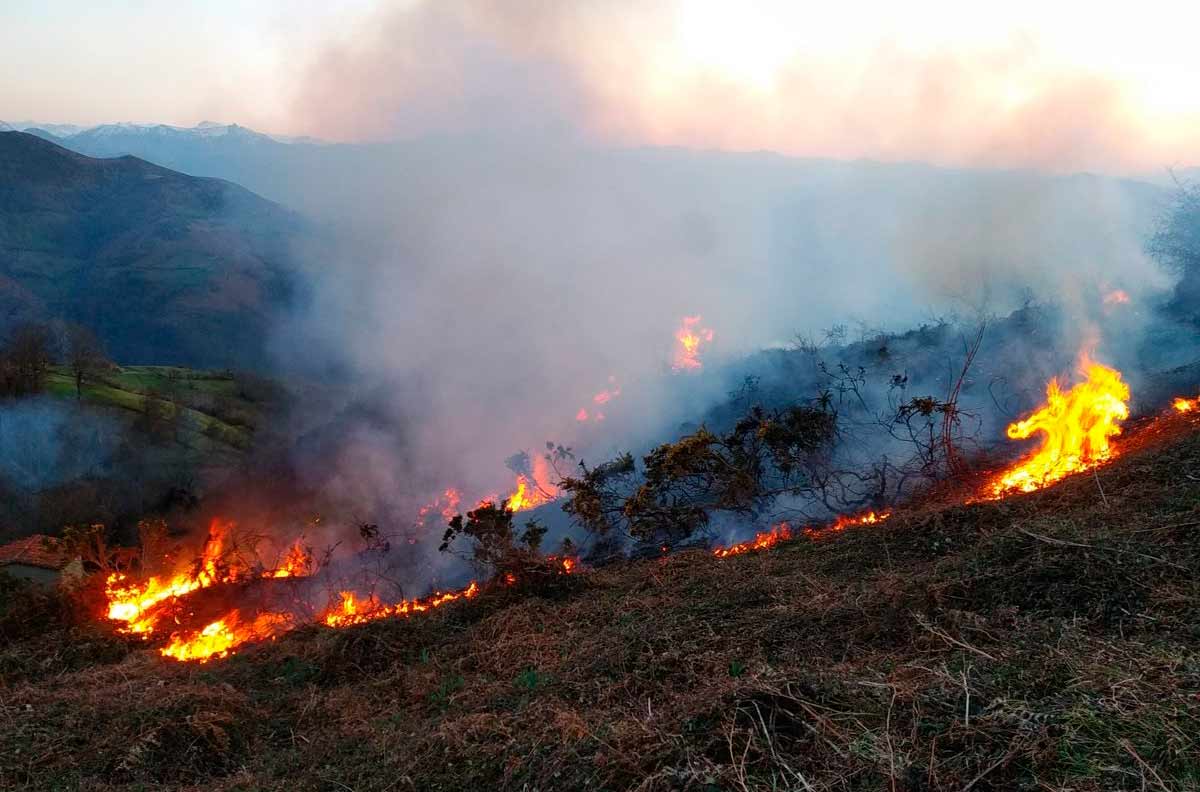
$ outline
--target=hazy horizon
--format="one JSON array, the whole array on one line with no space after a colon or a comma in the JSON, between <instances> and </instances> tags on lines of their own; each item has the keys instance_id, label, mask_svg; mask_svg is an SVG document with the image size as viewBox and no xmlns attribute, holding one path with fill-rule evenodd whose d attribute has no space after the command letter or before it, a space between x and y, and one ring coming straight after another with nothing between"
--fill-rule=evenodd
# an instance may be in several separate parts
<instances>
[{"instance_id":1,"label":"hazy horizon","mask_svg":"<svg viewBox=\"0 0 1200 792\"><path fill-rule=\"evenodd\" d=\"M785 155L1121 174L1191 166L1200 161L1200 85L1189 77L1200 72L1200 53L1186 41L1200 11L1167 27L1157 23L1166 4L1144 4L1134 11L1097 9L1069 2L1046 11L1029 2L1001 10L966 10L949 3L923 3L896 10L877 2L809 10L797 4L762 0L745 9L703 0L660 0L638 3L587 2L548 7L530 2L505 3L356 0L333 8L317 2L183 2L166 7L130 2L97 8L75 0L41 3L19 0L0 10L0 119L84 125L123 121L191 126L206 120L239 124L273 134L354 142L480 132L567 138L614 146L661 145L736 151L771 150Z\"/></svg>"}]
</instances>

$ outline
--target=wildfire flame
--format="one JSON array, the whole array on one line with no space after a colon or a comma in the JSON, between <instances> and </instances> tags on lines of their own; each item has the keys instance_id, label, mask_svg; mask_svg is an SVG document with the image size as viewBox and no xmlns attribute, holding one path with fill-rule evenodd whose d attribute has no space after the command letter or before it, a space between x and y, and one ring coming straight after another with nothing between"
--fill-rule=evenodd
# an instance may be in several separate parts
<instances>
[{"instance_id":1,"label":"wildfire flame","mask_svg":"<svg viewBox=\"0 0 1200 792\"><path fill-rule=\"evenodd\" d=\"M602 406L607 404L617 397L621 395L621 389L615 376L609 376L608 381L610 387L595 394L592 398L592 403L597 406ZM575 420L582 423L591 420L598 423L605 419L605 413L599 410L589 412L588 407L580 407L575 416Z\"/></svg>"},{"instance_id":2,"label":"wildfire flame","mask_svg":"<svg viewBox=\"0 0 1200 792\"><path fill-rule=\"evenodd\" d=\"M215 518L210 524L209 533L200 556L189 569L166 578L153 576L142 582L134 582L124 573L112 573L106 580L107 615L109 619L126 623L123 632L148 635L155 629L156 624L154 618L144 618L145 613L166 600L181 597L194 591L247 576L248 571L236 556L230 557L227 551L228 537L234 525ZM292 561L285 560L285 566L278 570L270 570L267 576L275 576L277 571L286 570Z\"/></svg>"},{"instance_id":3,"label":"wildfire flame","mask_svg":"<svg viewBox=\"0 0 1200 792\"><path fill-rule=\"evenodd\" d=\"M1128 304L1131 298L1128 293L1123 290L1118 289L1106 293L1103 298L1103 305L1109 305Z\"/></svg>"},{"instance_id":4,"label":"wildfire flame","mask_svg":"<svg viewBox=\"0 0 1200 792\"><path fill-rule=\"evenodd\" d=\"M891 511L884 511L880 512L872 511L867 512L856 516L839 516L831 525L827 526L826 530L833 531L841 531L848 527L866 525L876 525L888 519L891 515Z\"/></svg>"},{"instance_id":5,"label":"wildfire flame","mask_svg":"<svg viewBox=\"0 0 1200 792\"><path fill-rule=\"evenodd\" d=\"M1093 467L1115 456L1109 440L1120 433L1120 422L1128 417L1129 388L1116 370L1084 358L1080 366L1087 379L1064 392L1056 379L1047 384L1046 404L1023 420L1011 424L1006 432L1011 439L1025 439L1043 433L1040 447L987 485L985 497L999 498L1012 493L1035 491L1072 473ZM214 519L200 554L185 570L137 581L125 573L114 573L106 579L107 616L124 632L145 638L177 625L171 615L180 609L165 604L213 586L236 584L255 579L306 577L315 573L311 550L297 540L273 569L246 561L237 551L232 522ZM228 656L244 643L269 640L311 621L336 629L391 617L406 617L478 595L481 587L474 581L465 588L394 602L348 590L315 616L271 610L249 615L234 607L198 629L172 631L160 654L178 661L201 661ZM714 557L723 558L768 549L801 535L815 537L857 526L877 525L891 517L890 511L870 511L855 515L843 515L822 526L806 526L797 531L784 521L744 542L712 550ZM549 460L535 457L531 471L517 475L514 491L506 498L509 510L523 511L551 501L559 494L551 480ZM700 343L713 338L710 330L693 331L701 319L688 316L678 336L682 349L694 363L681 368L698 368ZM452 487L418 513L421 520L438 509L447 520L456 512L461 496ZM575 573L578 562L575 558L550 556L546 559L564 574ZM1173 409L1183 413L1200 409L1200 399L1176 398ZM592 402L602 405L619 393L619 388L596 395ZM513 586L518 579L510 573L494 582Z\"/></svg>"},{"instance_id":6,"label":"wildfire flame","mask_svg":"<svg viewBox=\"0 0 1200 792\"><path fill-rule=\"evenodd\" d=\"M518 474L513 492L506 498L507 508L514 513L529 510L553 501L558 497L558 487L552 482L549 462L543 456L535 456L532 461L532 478L523 474Z\"/></svg>"},{"instance_id":7,"label":"wildfire flame","mask_svg":"<svg viewBox=\"0 0 1200 792\"><path fill-rule=\"evenodd\" d=\"M195 634L174 635L169 644L160 650L161 655L177 660L205 662L210 659L227 657L237 646L248 642L272 639L296 627L294 618L288 614L269 612L260 614L247 624L242 622L237 611L232 611L221 618L207 625Z\"/></svg>"},{"instance_id":8,"label":"wildfire flame","mask_svg":"<svg viewBox=\"0 0 1200 792\"><path fill-rule=\"evenodd\" d=\"M339 603L321 615L318 620L329 627L343 627L395 616L408 616L414 613L424 612L456 600L474 598L479 592L479 585L473 581L466 588L456 591L442 593L437 592L425 598L403 599L398 602L389 604L383 602L373 595L360 600L353 591L341 591Z\"/></svg>"},{"instance_id":9,"label":"wildfire flame","mask_svg":"<svg viewBox=\"0 0 1200 792\"><path fill-rule=\"evenodd\" d=\"M1092 468L1112 458L1115 453L1109 441L1121 431L1119 423L1128 417L1129 388L1116 370L1089 360L1084 356L1080 366L1087 379L1063 393L1056 378L1047 385L1046 404L1026 418L1007 426L1007 436L1012 439L1026 439L1039 432L1043 434L1041 446L1033 453L1000 475L987 487L991 498L997 498L1016 492L1032 492L1059 480L1070 474Z\"/></svg>"},{"instance_id":10,"label":"wildfire flame","mask_svg":"<svg viewBox=\"0 0 1200 792\"><path fill-rule=\"evenodd\" d=\"M713 554L720 559L749 552L768 549L782 542L790 540L795 536L789 524L784 522L773 526L768 531L759 533L751 540L727 547L718 547L713 550ZM842 515L823 527L806 526L803 531L806 535L815 536L823 532L838 532L852 526L876 525L888 519L892 513L888 511L870 511L857 515Z\"/></svg>"},{"instance_id":11,"label":"wildfire flame","mask_svg":"<svg viewBox=\"0 0 1200 792\"><path fill-rule=\"evenodd\" d=\"M714 333L711 329L699 327L701 315L685 316L680 327L676 332L675 337L677 342L672 365L673 370L677 372L697 370L702 368L700 353L703 346L713 340Z\"/></svg>"},{"instance_id":12,"label":"wildfire flame","mask_svg":"<svg viewBox=\"0 0 1200 792\"><path fill-rule=\"evenodd\" d=\"M1173 400L1172 406L1177 412L1184 413L1195 411L1200 408L1200 398L1192 399L1187 399L1182 397L1178 397Z\"/></svg>"},{"instance_id":13,"label":"wildfire flame","mask_svg":"<svg viewBox=\"0 0 1200 792\"><path fill-rule=\"evenodd\" d=\"M716 557L721 558L738 555L757 550L767 549L783 541L791 540L792 535L789 525L784 522L771 527L769 531L759 533L751 540L723 548L718 547L712 552Z\"/></svg>"}]
</instances>

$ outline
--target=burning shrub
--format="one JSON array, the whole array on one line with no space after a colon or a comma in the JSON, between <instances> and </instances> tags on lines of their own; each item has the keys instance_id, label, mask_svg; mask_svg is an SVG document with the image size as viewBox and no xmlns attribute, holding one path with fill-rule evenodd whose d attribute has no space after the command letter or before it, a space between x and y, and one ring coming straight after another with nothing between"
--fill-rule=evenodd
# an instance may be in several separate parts
<instances>
[{"instance_id":1,"label":"burning shrub","mask_svg":"<svg viewBox=\"0 0 1200 792\"><path fill-rule=\"evenodd\" d=\"M524 531L518 537L513 525L514 514L503 501L499 506L492 502L484 502L464 516L460 513L451 519L439 548L440 552L449 552L453 544L462 536L472 540L470 559L480 572L496 576L511 575L519 577L532 567L540 565L539 545L546 530L535 521L526 522Z\"/></svg>"},{"instance_id":2,"label":"burning shrub","mask_svg":"<svg viewBox=\"0 0 1200 792\"><path fill-rule=\"evenodd\" d=\"M719 434L703 427L671 443L660 445L644 457L641 477L629 453L591 469L580 463L581 476L564 478L559 487L570 496L563 509L588 531L601 537L619 528L630 536L646 542L679 542L707 523L713 510L751 514L768 500L782 494L805 492L819 486L838 432L837 415L827 400L819 399L812 403L773 410L753 406L728 432Z\"/></svg>"}]
</instances>

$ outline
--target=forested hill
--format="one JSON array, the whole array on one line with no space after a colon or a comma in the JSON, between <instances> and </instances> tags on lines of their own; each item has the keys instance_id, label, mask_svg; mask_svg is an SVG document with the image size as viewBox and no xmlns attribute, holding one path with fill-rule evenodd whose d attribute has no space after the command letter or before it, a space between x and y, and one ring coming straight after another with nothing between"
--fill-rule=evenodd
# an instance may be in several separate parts
<instances>
[{"instance_id":1,"label":"forested hill","mask_svg":"<svg viewBox=\"0 0 1200 792\"><path fill-rule=\"evenodd\" d=\"M258 367L266 361L265 340L273 314L284 307L295 292L295 244L307 231L298 215L224 180L187 176L132 157L93 160L31 134L0 131L0 332L21 322L61 319L89 326L101 338L112 358L128 363L147 362L223 367Z\"/></svg>"}]
</instances>

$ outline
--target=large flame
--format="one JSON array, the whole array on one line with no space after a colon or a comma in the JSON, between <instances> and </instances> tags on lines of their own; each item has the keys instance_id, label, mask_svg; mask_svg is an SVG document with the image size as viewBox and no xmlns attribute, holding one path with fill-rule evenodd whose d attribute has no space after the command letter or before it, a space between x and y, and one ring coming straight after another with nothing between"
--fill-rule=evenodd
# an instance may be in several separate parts
<instances>
[{"instance_id":1,"label":"large flame","mask_svg":"<svg viewBox=\"0 0 1200 792\"><path fill-rule=\"evenodd\" d=\"M195 661L204 662L215 657L220 658L228 656L236 647L248 642L272 639L296 626L296 619L288 613L263 612L248 622L243 622L235 609L195 633L174 634L167 646L159 650L163 656L182 661Z\"/></svg>"},{"instance_id":2,"label":"large flame","mask_svg":"<svg viewBox=\"0 0 1200 792\"><path fill-rule=\"evenodd\" d=\"M1043 435L1040 448L996 478L988 487L989 496L995 499L1014 492L1032 492L1076 472L1087 470L1112 458L1115 454L1109 440L1120 433L1120 422L1128 417L1129 388L1117 370L1088 360L1085 355L1080 366L1087 379L1064 393L1055 378L1047 385L1046 404L1025 419L1009 425L1006 433L1010 439L1026 439L1039 432Z\"/></svg>"},{"instance_id":3,"label":"large flame","mask_svg":"<svg viewBox=\"0 0 1200 792\"><path fill-rule=\"evenodd\" d=\"M700 327L701 315L683 317L681 326L676 332L675 337L677 342L673 359L672 368L676 371L690 371L702 368L700 357L702 346L713 341L714 335L713 330Z\"/></svg>"},{"instance_id":4,"label":"large flame","mask_svg":"<svg viewBox=\"0 0 1200 792\"><path fill-rule=\"evenodd\" d=\"M144 615L158 604L222 582L229 582L249 575L249 570L238 556L229 552L228 541L234 525L218 518L211 522L208 536L200 555L189 568L168 577L153 576L143 581L134 581L126 573L112 573L106 580L107 615L109 619L126 623L123 632L147 635L154 631L157 621ZM274 577L276 570L270 570L269 575ZM295 562L285 561L285 566Z\"/></svg>"}]
</instances>

